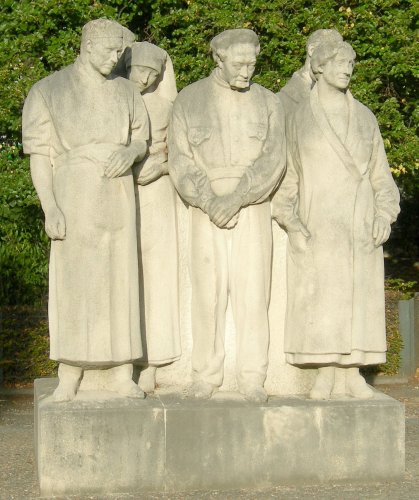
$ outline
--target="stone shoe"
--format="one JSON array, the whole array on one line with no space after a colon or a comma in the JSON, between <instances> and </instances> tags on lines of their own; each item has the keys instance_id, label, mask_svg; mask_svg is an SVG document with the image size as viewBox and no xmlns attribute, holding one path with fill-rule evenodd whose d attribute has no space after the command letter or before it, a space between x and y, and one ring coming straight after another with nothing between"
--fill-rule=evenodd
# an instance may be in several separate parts
<instances>
[{"instance_id":1,"label":"stone shoe","mask_svg":"<svg viewBox=\"0 0 419 500\"><path fill-rule=\"evenodd\" d=\"M217 387L207 382L201 381L197 381L192 384L189 391L189 395L194 398L199 399L210 399L214 392L216 391Z\"/></svg>"},{"instance_id":2,"label":"stone shoe","mask_svg":"<svg viewBox=\"0 0 419 500\"><path fill-rule=\"evenodd\" d=\"M247 400L252 402L261 403L265 402L268 400L268 396L266 391L263 386L252 386L254 387L249 387L241 390L240 392L244 395Z\"/></svg>"}]
</instances>

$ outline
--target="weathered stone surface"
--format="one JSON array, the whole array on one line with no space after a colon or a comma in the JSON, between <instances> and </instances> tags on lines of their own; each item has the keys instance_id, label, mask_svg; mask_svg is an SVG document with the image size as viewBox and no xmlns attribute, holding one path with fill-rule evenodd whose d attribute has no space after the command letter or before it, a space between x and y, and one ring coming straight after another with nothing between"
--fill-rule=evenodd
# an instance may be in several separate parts
<instances>
[{"instance_id":1,"label":"weathered stone surface","mask_svg":"<svg viewBox=\"0 0 419 500\"><path fill-rule=\"evenodd\" d=\"M214 400L194 401L164 394L142 401L119 398L105 399L103 393L96 393L97 401L92 401L92 395L80 391L72 402L56 404L50 398L56 382L50 379L36 380L35 410L38 471L42 494L63 494L171 491L257 487L294 483L351 480L371 481L401 477L404 471L404 408L402 404L378 392L374 392L374 399L363 401L353 399L321 401L310 401L298 397L274 398L263 404L252 404L236 395L235 400L227 393L219 393Z\"/></svg>"},{"instance_id":2,"label":"weathered stone surface","mask_svg":"<svg viewBox=\"0 0 419 500\"><path fill-rule=\"evenodd\" d=\"M91 493L104 494L114 492L159 490L164 482L164 461L165 447L164 410L162 404L156 399L141 400L118 397L113 393L104 392L79 391L75 399L69 402L59 404L53 401L51 394L57 383L54 379L36 380L35 389L36 412L35 416L36 456L40 488L43 495L57 495Z\"/></svg>"}]
</instances>

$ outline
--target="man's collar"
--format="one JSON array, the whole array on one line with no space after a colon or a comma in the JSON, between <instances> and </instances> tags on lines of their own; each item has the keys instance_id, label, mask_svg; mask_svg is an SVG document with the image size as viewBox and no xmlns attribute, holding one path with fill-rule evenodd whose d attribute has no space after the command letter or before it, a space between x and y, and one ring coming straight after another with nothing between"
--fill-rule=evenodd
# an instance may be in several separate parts
<instances>
[{"instance_id":1,"label":"man's collar","mask_svg":"<svg viewBox=\"0 0 419 500\"><path fill-rule=\"evenodd\" d=\"M217 66L217 68L215 68L211 74L211 76L213 80L217 85L230 90L242 93L245 92L249 91L251 85L252 85L251 81L249 86L245 89L232 89L229 83L224 80L220 75L220 70Z\"/></svg>"}]
</instances>

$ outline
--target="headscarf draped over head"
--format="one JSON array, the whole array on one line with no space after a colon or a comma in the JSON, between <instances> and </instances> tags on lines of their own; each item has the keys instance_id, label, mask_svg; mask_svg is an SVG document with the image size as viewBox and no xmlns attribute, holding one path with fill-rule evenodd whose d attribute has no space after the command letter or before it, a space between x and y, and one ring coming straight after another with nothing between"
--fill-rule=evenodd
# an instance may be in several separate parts
<instances>
[{"instance_id":1,"label":"headscarf draped over head","mask_svg":"<svg viewBox=\"0 0 419 500\"><path fill-rule=\"evenodd\" d=\"M130 51L127 51L126 62L126 67L128 68L132 66L143 66L151 68L155 70L160 74L164 67L167 57L167 53L162 49L157 46L145 41L143 42L136 42L132 44Z\"/></svg>"},{"instance_id":2,"label":"headscarf draped over head","mask_svg":"<svg viewBox=\"0 0 419 500\"><path fill-rule=\"evenodd\" d=\"M159 95L173 102L177 94L176 84L173 66L172 62L167 52L154 44L145 41L143 42L137 42L133 43L130 49L125 52L125 63L127 69L133 66L143 66L151 68L155 70L159 73L159 77L153 85L144 92L148 93L155 92Z\"/></svg>"}]
</instances>

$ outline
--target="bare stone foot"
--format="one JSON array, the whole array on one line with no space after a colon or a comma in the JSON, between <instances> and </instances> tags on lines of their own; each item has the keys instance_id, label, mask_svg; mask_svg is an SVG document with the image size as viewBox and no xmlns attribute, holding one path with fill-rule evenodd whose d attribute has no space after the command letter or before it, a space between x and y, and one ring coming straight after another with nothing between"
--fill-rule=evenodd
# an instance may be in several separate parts
<instances>
[{"instance_id":1,"label":"bare stone foot","mask_svg":"<svg viewBox=\"0 0 419 500\"><path fill-rule=\"evenodd\" d=\"M123 396L131 398L144 399L145 395L139 386L134 382L132 378L133 372L133 366L130 362L126 364L115 367L109 369L112 379L107 388L111 391L119 394Z\"/></svg>"},{"instance_id":2,"label":"bare stone foot","mask_svg":"<svg viewBox=\"0 0 419 500\"><path fill-rule=\"evenodd\" d=\"M266 390L262 387L264 386L253 386L240 391L245 397L248 401L259 403L265 402L268 400L268 396Z\"/></svg>"},{"instance_id":3,"label":"bare stone foot","mask_svg":"<svg viewBox=\"0 0 419 500\"><path fill-rule=\"evenodd\" d=\"M359 372L359 368L349 368L347 373L346 380L346 390L347 394L355 398L360 399L370 399L374 397L374 393L372 389L368 386L363 376Z\"/></svg>"},{"instance_id":4,"label":"bare stone foot","mask_svg":"<svg viewBox=\"0 0 419 500\"><path fill-rule=\"evenodd\" d=\"M75 384L70 384L61 382L60 381L58 386L55 390L53 394L53 397L56 402L64 402L72 400L75 396L77 391L77 383Z\"/></svg>"},{"instance_id":5,"label":"bare stone foot","mask_svg":"<svg viewBox=\"0 0 419 500\"><path fill-rule=\"evenodd\" d=\"M209 383L203 381L200 381L193 383L190 389L190 396L195 398L198 399L210 399L214 392L216 391L217 387Z\"/></svg>"},{"instance_id":6,"label":"bare stone foot","mask_svg":"<svg viewBox=\"0 0 419 500\"><path fill-rule=\"evenodd\" d=\"M138 384L141 389L146 393L153 393L155 389L156 383L156 372L157 366L149 366L141 370L140 376Z\"/></svg>"},{"instance_id":7,"label":"bare stone foot","mask_svg":"<svg viewBox=\"0 0 419 500\"><path fill-rule=\"evenodd\" d=\"M75 396L82 376L83 371L81 367L72 366L64 363L60 363L58 370L59 386L54 390L53 397L56 402L64 402L72 400Z\"/></svg>"},{"instance_id":8,"label":"bare stone foot","mask_svg":"<svg viewBox=\"0 0 419 500\"><path fill-rule=\"evenodd\" d=\"M126 380L124 381L115 381L109 386L109 390L117 393L123 396L131 398L143 399L145 398L145 394L141 389L134 381L130 380Z\"/></svg>"},{"instance_id":9,"label":"bare stone foot","mask_svg":"<svg viewBox=\"0 0 419 500\"><path fill-rule=\"evenodd\" d=\"M322 400L326 400L330 399L332 390L333 390L335 378L335 369L332 367L320 367L314 385L309 395L310 399Z\"/></svg>"}]
</instances>

